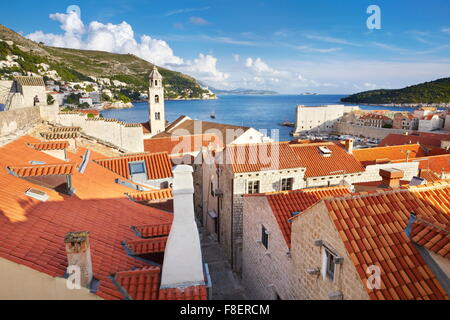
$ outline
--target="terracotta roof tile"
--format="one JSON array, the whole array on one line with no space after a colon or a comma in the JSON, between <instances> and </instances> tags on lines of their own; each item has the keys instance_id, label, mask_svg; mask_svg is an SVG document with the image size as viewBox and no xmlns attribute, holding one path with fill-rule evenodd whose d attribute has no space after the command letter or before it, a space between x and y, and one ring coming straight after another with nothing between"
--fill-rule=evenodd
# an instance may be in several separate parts
<instances>
[{"instance_id":1,"label":"terracotta roof tile","mask_svg":"<svg viewBox=\"0 0 450 320\"><path fill-rule=\"evenodd\" d=\"M134 253L132 254L138 255L154 253L160 253L165 251L166 244L168 239L168 237L158 237L156 238L139 240L129 241L126 244L129 249Z\"/></svg>"},{"instance_id":2,"label":"terracotta roof tile","mask_svg":"<svg viewBox=\"0 0 450 320\"><path fill-rule=\"evenodd\" d=\"M79 132L43 132L45 133L41 133L41 135L44 139L49 140L56 140L73 139L81 137Z\"/></svg>"},{"instance_id":3,"label":"terracotta roof tile","mask_svg":"<svg viewBox=\"0 0 450 320\"><path fill-rule=\"evenodd\" d=\"M53 127L49 130L54 133L60 133L77 132L81 132L81 127L71 126L69 127Z\"/></svg>"},{"instance_id":4,"label":"terracotta roof tile","mask_svg":"<svg viewBox=\"0 0 450 320\"><path fill-rule=\"evenodd\" d=\"M164 289L160 290L159 300L168 300L172 301L179 300L208 300L207 293L207 286L195 286L197 287L182 288Z\"/></svg>"},{"instance_id":5,"label":"terracotta roof tile","mask_svg":"<svg viewBox=\"0 0 450 320\"><path fill-rule=\"evenodd\" d=\"M385 287L379 290L368 290L369 296L374 299L448 299L444 290L406 234L405 231L411 212L415 212L419 218L430 222L436 225L443 225L447 230L450 225L450 181L442 181L434 184L404 188L367 194L359 194L324 200L330 216L338 231L344 225L351 229L339 233L352 261L356 267L374 264L381 266L386 277L384 283ZM443 242L442 232L423 232L423 226L419 224L413 227L413 241L417 241L426 247L441 250L448 242L448 238ZM367 280L365 274L358 272L363 282ZM448 250L443 250L444 255L448 255Z\"/></svg>"},{"instance_id":6,"label":"terracotta roof tile","mask_svg":"<svg viewBox=\"0 0 450 320\"><path fill-rule=\"evenodd\" d=\"M174 135L178 135L182 136L186 135L203 134L209 134L213 133L216 134L223 140L225 144L232 143L228 140L234 140L247 131L250 127L232 125L213 122L204 121L188 119L185 120L181 119L184 121L180 121L174 125L170 125L166 132Z\"/></svg>"},{"instance_id":7,"label":"terracotta roof tile","mask_svg":"<svg viewBox=\"0 0 450 320\"><path fill-rule=\"evenodd\" d=\"M159 296L160 271L160 267L146 267L141 269L131 271L119 272L115 274L115 280L118 285L125 291L129 299L136 300L158 300Z\"/></svg>"},{"instance_id":8,"label":"terracotta roof tile","mask_svg":"<svg viewBox=\"0 0 450 320\"><path fill-rule=\"evenodd\" d=\"M143 192L127 193L127 197L128 196L135 201L161 201L173 199L172 189L164 189L160 190L155 190Z\"/></svg>"},{"instance_id":9,"label":"terracotta roof tile","mask_svg":"<svg viewBox=\"0 0 450 320\"><path fill-rule=\"evenodd\" d=\"M15 79L13 80L17 81L20 85L25 86L38 86L45 87L45 85L44 81L42 77L24 76L17 76L13 78Z\"/></svg>"},{"instance_id":10,"label":"terracotta roof tile","mask_svg":"<svg viewBox=\"0 0 450 320\"><path fill-rule=\"evenodd\" d=\"M380 147L387 146L404 145L409 144L413 144L418 143L424 146L431 147L441 147L441 141L449 137L450 135L441 134L427 134L422 132L417 135L389 134L386 138L381 141L379 145Z\"/></svg>"},{"instance_id":11,"label":"terracotta roof tile","mask_svg":"<svg viewBox=\"0 0 450 320\"><path fill-rule=\"evenodd\" d=\"M50 142L45 142L31 143L27 144L32 148L39 151L44 151L59 150L63 150L68 148L69 144L67 141L54 141Z\"/></svg>"},{"instance_id":12,"label":"terracotta roof tile","mask_svg":"<svg viewBox=\"0 0 450 320\"><path fill-rule=\"evenodd\" d=\"M208 147L211 143L214 149L223 149L223 142L214 134L199 134L201 135L179 136L173 136L161 138L155 138L144 140L144 150L151 153L166 152L171 155L177 155L189 153L198 152L203 147Z\"/></svg>"},{"instance_id":13,"label":"terracotta roof tile","mask_svg":"<svg viewBox=\"0 0 450 320\"><path fill-rule=\"evenodd\" d=\"M13 174L14 174L20 177L33 177L37 176L60 175L72 175L74 172L76 167L75 163L60 163L62 164L46 165L22 166L7 167Z\"/></svg>"},{"instance_id":14,"label":"terracotta roof tile","mask_svg":"<svg viewBox=\"0 0 450 320\"><path fill-rule=\"evenodd\" d=\"M150 225L142 226L144 225L134 227L139 233L140 237L145 238L151 238L165 236L169 235L171 228L171 224L167 223L169 224Z\"/></svg>"},{"instance_id":15,"label":"terracotta roof tile","mask_svg":"<svg viewBox=\"0 0 450 320\"><path fill-rule=\"evenodd\" d=\"M94 277L100 281L96 294L105 299L123 299L124 295L118 289L109 276L123 271L151 267L146 263L128 255L122 244L142 239L133 231L132 226L137 230L142 230L145 235L167 237L174 215L156 209L141 205L127 199L124 195L129 189L114 182L119 176L92 161L103 157L97 152L91 151L91 160L83 174L73 169L72 182L77 191L75 196L69 197L61 194L52 189L44 189L24 179L20 179L8 173L6 167L12 164L16 167L30 167L28 161L33 160L51 163L58 160L49 155L31 148L26 144L39 143L37 139L25 136L0 148L0 191L1 196L0 207L0 257L26 266L54 277L63 277L67 267L67 260L64 243L65 233L77 230L85 230L90 232L90 240ZM46 192L49 197L48 202L41 202L24 194L30 187ZM86 149L79 148L76 154L68 152L69 164L64 164L72 167L81 163Z\"/></svg>"},{"instance_id":16,"label":"terracotta roof tile","mask_svg":"<svg viewBox=\"0 0 450 320\"><path fill-rule=\"evenodd\" d=\"M411 232L411 238L413 242L446 258L450 260L450 231L443 226L438 225L430 223L424 220L418 219L413 225Z\"/></svg>"},{"instance_id":17,"label":"terracotta roof tile","mask_svg":"<svg viewBox=\"0 0 450 320\"><path fill-rule=\"evenodd\" d=\"M411 145L406 145L392 146L372 148L362 149L358 149L353 151L354 156L366 166L371 164L380 163L380 159L386 159L386 163L395 160L404 160L405 163L408 154L409 159L426 156L427 154L420 145L414 144Z\"/></svg>"},{"instance_id":18,"label":"terracotta roof tile","mask_svg":"<svg viewBox=\"0 0 450 320\"><path fill-rule=\"evenodd\" d=\"M319 201L319 200L324 198L345 195L350 193L347 187L331 187L329 188L320 188L299 190L267 194L266 196L276 220L289 248L291 247L291 224L289 220L293 217L292 212L302 212Z\"/></svg>"},{"instance_id":19,"label":"terracotta roof tile","mask_svg":"<svg viewBox=\"0 0 450 320\"><path fill-rule=\"evenodd\" d=\"M149 180L154 180L172 177L172 165L168 155L168 153L162 152L164 153L143 154L133 155L114 158L98 159L94 161L102 166L127 179L131 179L130 172L129 163L139 161L144 161L146 166L147 174Z\"/></svg>"},{"instance_id":20,"label":"terracotta roof tile","mask_svg":"<svg viewBox=\"0 0 450 320\"><path fill-rule=\"evenodd\" d=\"M360 162L352 155L347 153L342 147L334 143L328 142L307 144L283 142L278 143L266 143L246 145L231 145L226 148L226 163L232 165L232 168L235 173L254 172L265 170L274 170L300 168L306 168L305 177L317 177L364 172L364 169ZM325 147L331 151L331 156L326 156L322 155L320 148Z\"/></svg>"}]
</instances>

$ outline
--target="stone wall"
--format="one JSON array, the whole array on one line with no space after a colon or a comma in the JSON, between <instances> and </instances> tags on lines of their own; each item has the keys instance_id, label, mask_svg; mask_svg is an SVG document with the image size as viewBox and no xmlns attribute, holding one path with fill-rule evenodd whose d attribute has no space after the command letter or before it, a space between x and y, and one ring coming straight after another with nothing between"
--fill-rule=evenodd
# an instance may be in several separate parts
<instances>
[{"instance_id":1,"label":"stone wall","mask_svg":"<svg viewBox=\"0 0 450 320\"><path fill-rule=\"evenodd\" d=\"M292 288L295 299L304 300L328 300L331 293L342 292L344 300L365 300L369 299L367 292L362 283L356 269L351 260L340 237L334 224L330 218L324 202L320 202L304 212L297 218L293 220L292 227L292 247L291 252L293 264L292 281ZM336 265L335 277L334 281L327 277L324 279L321 274L315 275L308 274L305 270L317 268L322 269L322 256L324 248L315 246L315 240L322 240L329 247L344 259L342 265Z\"/></svg>"},{"instance_id":2,"label":"stone wall","mask_svg":"<svg viewBox=\"0 0 450 320\"><path fill-rule=\"evenodd\" d=\"M8 96L11 91L13 81L9 80L0 80L0 104L5 104Z\"/></svg>"},{"instance_id":3,"label":"stone wall","mask_svg":"<svg viewBox=\"0 0 450 320\"><path fill-rule=\"evenodd\" d=\"M364 126L360 126L353 124L339 122L334 125L334 133L342 135L362 136L373 139L384 139L387 135L392 134L403 134L409 131L407 130L395 129L377 128Z\"/></svg>"},{"instance_id":4,"label":"stone wall","mask_svg":"<svg viewBox=\"0 0 450 320\"><path fill-rule=\"evenodd\" d=\"M283 300L295 299L292 288L292 261L289 255L289 249L277 222L269 205L266 197L258 196L246 196L244 199L243 229L242 278L243 284L250 299L261 300L272 300L278 297ZM267 250L261 242L262 234L262 225L270 232Z\"/></svg>"},{"instance_id":5,"label":"stone wall","mask_svg":"<svg viewBox=\"0 0 450 320\"><path fill-rule=\"evenodd\" d=\"M117 120L98 118L88 118L86 114L84 114L73 112L67 112L63 113L59 113L55 120L56 123L65 126L74 126L81 127L84 134L85 134L101 141L108 143L131 153L137 153L144 152L143 137L143 131L141 125L126 124Z\"/></svg>"},{"instance_id":6,"label":"stone wall","mask_svg":"<svg viewBox=\"0 0 450 320\"><path fill-rule=\"evenodd\" d=\"M31 107L29 108L23 108L21 109L4 111L0 112L0 143L9 141L9 137L13 137L23 135L35 125L41 121L39 107Z\"/></svg>"}]
</instances>

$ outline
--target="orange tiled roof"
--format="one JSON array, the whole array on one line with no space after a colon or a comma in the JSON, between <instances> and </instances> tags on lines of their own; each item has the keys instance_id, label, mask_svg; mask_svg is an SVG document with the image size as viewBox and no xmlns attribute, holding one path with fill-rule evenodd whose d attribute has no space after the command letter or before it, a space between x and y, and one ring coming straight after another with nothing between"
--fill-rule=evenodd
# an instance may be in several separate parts
<instances>
[{"instance_id":1,"label":"orange tiled roof","mask_svg":"<svg viewBox=\"0 0 450 320\"><path fill-rule=\"evenodd\" d=\"M181 300L207 300L207 290L206 286L197 286L195 287L190 287L182 289L178 288L164 289L160 290L159 300L168 300L172 301Z\"/></svg>"},{"instance_id":2,"label":"orange tiled roof","mask_svg":"<svg viewBox=\"0 0 450 320\"><path fill-rule=\"evenodd\" d=\"M173 199L172 189L164 189L160 190L155 190L143 192L127 193L127 196L136 201L155 201L168 200Z\"/></svg>"},{"instance_id":3,"label":"orange tiled roof","mask_svg":"<svg viewBox=\"0 0 450 320\"><path fill-rule=\"evenodd\" d=\"M160 289L159 287L161 271L159 267L148 267L137 270L115 273L115 281L120 288L126 293L128 299L137 300L208 300L206 286L198 286L183 288Z\"/></svg>"},{"instance_id":4,"label":"orange tiled roof","mask_svg":"<svg viewBox=\"0 0 450 320\"><path fill-rule=\"evenodd\" d=\"M380 147L364 149L358 149L353 151L354 156L365 165L369 165L377 163L377 160L386 159L391 160L402 160L406 161L407 153L409 150L409 159L426 156L426 153L421 146L416 144L406 145L392 146Z\"/></svg>"},{"instance_id":5,"label":"orange tiled roof","mask_svg":"<svg viewBox=\"0 0 450 320\"><path fill-rule=\"evenodd\" d=\"M106 299L121 299L126 298L109 276L128 270L147 268L151 266L145 262L128 255L122 244L142 240L132 229L141 230L144 236L167 236L174 215L155 209L140 205L127 199L123 196L129 189L114 182L119 176L92 161L103 157L95 152L91 151L91 159L83 175L74 169L72 180L77 195L70 197L60 194L52 189L45 189L24 179L20 179L8 173L6 167L12 164L16 167L29 166L28 161L33 160L53 163L56 159L45 153L29 148L28 144L39 143L37 139L25 136L0 148L0 186L0 232L2 240L0 244L0 257L55 277L63 277L66 271L67 263L64 241L65 233L77 230L85 230L90 232L91 251L94 277L100 281L95 293L100 297ZM24 194L31 188L45 191L49 197L48 202L41 202ZM86 149L80 147L76 154L68 152L68 157L72 163L80 164ZM149 293L145 292L147 298Z\"/></svg>"},{"instance_id":6,"label":"orange tiled roof","mask_svg":"<svg viewBox=\"0 0 450 320\"><path fill-rule=\"evenodd\" d=\"M16 175L20 177L33 177L37 176L60 175L72 175L75 170L75 163L60 163L62 164L46 165L22 166L8 167L8 169Z\"/></svg>"},{"instance_id":7,"label":"orange tiled roof","mask_svg":"<svg viewBox=\"0 0 450 320\"><path fill-rule=\"evenodd\" d=\"M129 249L134 253L132 254L138 255L154 253L160 253L165 251L166 244L168 239L168 237L157 237L157 238L137 240L127 242L126 244Z\"/></svg>"},{"instance_id":8,"label":"orange tiled roof","mask_svg":"<svg viewBox=\"0 0 450 320\"><path fill-rule=\"evenodd\" d=\"M144 161L146 166L148 179L151 180L161 179L165 178L172 177L172 166L167 152L161 152L163 153L142 154L113 158L101 159L97 159L95 162L102 166L127 179L131 179L130 174L129 163L139 161Z\"/></svg>"},{"instance_id":9,"label":"orange tiled roof","mask_svg":"<svg viewBox=\"0 0 450 320\"><path fill-rule=\"evenodd\" d=\"M367 281L366 268L371 265L379 265L382 270L382 288L377 290L367 290L371 299L405 300L410 299L448 299L447 295L435 276L408 237L405 231L411 212L415 212L419 218L450 227L450 221L450 185L448 181L431 185L419 186L370 194L362 194L355 196L324 200L330 216L363 283Z\"/></svg>"},{"instance_id":10,"label":"orange tiled roof","mask_svg":"<svg viewBox=\"0 0 450 320\"><path fill-rule=\"evenodd\" d=\"M364 168L361 164L352 154L348 154L343 148L332 142L327 142L306 144L302 143L278 142L280 143L268 143L245 145L231 145L226 148L226 155L227 159L226 163L231 163L234 173L255 172L265 170L274 170L300 168L306 168L305 177L311 177L330 176L345 173L345 174L363 172ZM331 150L331 156L325 158L320 152L319 148L324 146Z\"/></svg>"},{"instance_id":11,"label":"orange tiled roof","mask_svg":"<svg viewBox=\"0 0 450 320\"><path fill-rule=\"evenodd\" d=\"M44 139L49 140L55 140L74 139L80 137L80 132L78 132L72 131L74 132L47 132L41 133L41 135Z\"/></svg>"},{"instance_id":12,"label":"orange tiled roof","mask_svg":"<svg viewBox=\"0 0 450 320\"><path fill-rule=\"evenodd\" d=\"M27 144L34 149L40 151L41 151L62 150L68 148L69 144L67 141L54 141L50 142L45 142L31 143Z\"/></svg>"},{"instance_id":13,"label":"orange tiled roof","mask_svg":"<svg viewBox=\"0 0 450 320\"><path fill-rule=\"evenodd\" d=\"M329 188L321 188L307 189L273 193L266 194L267 199L285 239L286 243L289 248L291 247L291 224L289 220L293 217L292 212L302 212L316 203L321 199L325 198L345 195L350 193L347 187L331 187Z\"/></svg>"},{"instance_id":14,"label":"orange tiled roof","mask_svg":"<svg viewBox=\"0 0 450 320\"><path fill-rule=\"evenodd\" d=\"M423 220L419 219L414 222L411 232L411 237L412 241L423 247L436 253L450 260L450 230L445 228L445 226L438 226Z\"/></svg>"},{"instance_id":15,"label":"orange tiled roof","mask_svg":"<svg viewBox=\"0 0 450 320\"><path fill-rule=\"evenodd\" d=\"M420 168L419 177L424 179L428 182L435 182L441 180L434 172L428 169L421 169Z\"/></svg>"},{"instance_id":16,"label":"orange tiled roof","mask_svg":"<svg viewBox=\"0 0 450 320\"><path fill-rule=\"evenodd\" d=\"M67 127L53 127L49 130L51 130L51 132L58 133L77 132L81 132L81 127L71 126Z\"/></svg>"},{"instance_id":17,"label":"orange tiled roof","mask_svg":"<svg viewBox=\"0 0 450 320\"><path fill-rule=\"evenodd\" d=\"M91 114L95 116L96 116L100 115L100 111L93 109L81 109L77 110L77 111L84 114Z\"/></svg>"},{"instance_id":18,"label":"orange tiled roof","mask_svg":"<svg viewBox=\"0 0 450 320\"><path fill-rule=\"evenodd\" d=\"M214 149L222 148L223 143L219 139L215 134L199 134L201 135L179 136L175 136L160 138L155 138L144 140L144 150L151 153L166 152L171 155L176 155L195 152L200 151L201 147L206 147L211 144L213 145Z\"/></svg>"},{"instance_id":19,"label":"orange tiled roof","mask_svg":"<svg viewBox=\"0 0 450 320\"><path fill-rule=\"evenodd\" d=\"M169 234L171 229L171 224L167 223L169 224L150 225L144 226L138 226L134 228L138 231L138 232L142 238L151 238L170 235Z\"/></svg>"},{"instance_id":20,"label":"orange tiled roof","mask_svg":"<svg viewBox=\"0 0 450 320\"><path fill-rule=\"evenodd\" d=\"M292 145L293 150L302 163L302 167L308 168L307 169L304 177L312 177L329 176L341 174L347 174L364 172L365 170L361 163L356 159L354 155L348 153L341 147L334 143L316 143L314 144L306 144ZM332 151L332 155L329 157L323 157L318 148L321 146L326 146Z\"/></svg>"},{"instance_id":21,"label":"orange tiled roof","mask_svg":"<svg viewBox=\"0 0 450 320\"><path fill-rule=\"evenodd\" d=\"M118 285L127 293L128 299L137 300L158 300L159 295L160 269L159 267L146 267L141 269L131 271L119 272L115 274L115 280Z\"/></svg>"},{"instance_id":22,"label":"orange tiled roof","mask_svg":"<svg viewBox=\"0 0 450 320\"><path fill-rule=\"evenodd\" d=\"M387 146L414 144L418 143L424 146L431 147L441 147L441 140L449 137L449 135L429 134L419 133L419 135L410 135L394 134L390 134L381 141L379 145L380 147Z\"/></svg>"}]
</instances>

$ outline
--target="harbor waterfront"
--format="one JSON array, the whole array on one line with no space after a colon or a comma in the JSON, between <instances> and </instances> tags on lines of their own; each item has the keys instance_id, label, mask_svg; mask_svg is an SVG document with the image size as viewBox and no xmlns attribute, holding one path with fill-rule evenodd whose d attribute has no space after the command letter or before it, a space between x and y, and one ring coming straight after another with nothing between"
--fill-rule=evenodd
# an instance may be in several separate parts
<instances>
[{"instance_id":1,"label":"harbor waterfront","mask_svg":"<svg viewBox=\"0 0 450 320\"><path fill-rule=\"evenodd\" d=\"M342 104L339 100L347 95L220 95L218 100L189 100L179 101L172 100L166 101L166 118L169 122L173 121L182 115L186 115L194 119L228 124L248 126L260 130L266 129L271 137L271 130L275 129L279 129L279 140L284 141L292 139L290 135L292 128L279 125L286 121L295 123L296 119L296 105L315 106L334 104ZM104 110L101 114L106 118L114 118L129 123L144 123L148 118L148 104L145 102L134 103L134 107L130 109L116 109ZM380 106L359 106L363 110L382 110L411 111L411 108L392 107ZM215 113L216 119L211 119L211 113Z\"/></svg>"}]
</instances>

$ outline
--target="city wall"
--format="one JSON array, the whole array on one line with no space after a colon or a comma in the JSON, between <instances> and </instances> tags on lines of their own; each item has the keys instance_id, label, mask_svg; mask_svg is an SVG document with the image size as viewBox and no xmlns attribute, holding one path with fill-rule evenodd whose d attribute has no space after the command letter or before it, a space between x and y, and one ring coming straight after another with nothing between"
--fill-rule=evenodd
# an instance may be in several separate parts
<instances>
[{"instance_id":1,"label":"city wall","mask_svg":"<svg viewBox=\"0 0 450 320\"><path fill-rule=\"evenodd\" d=\"M92 137L102 142L106 142L123 150L130 153L139 153L144 152L143 137L143 132L141 124L127 124L114 119L94 118L88 118L87 115L75 112L63 112L58 114L52 122L54 122L63 126L73 126L80 127L85 135Z\"/></svg>"},{"instance_id":2,"label":"city wall","mask_svg":"<svg viewBox=\"0 0 450 320\"><path fill-rule=\"evenodd\" d=\"M0 144L6 140L8 140L8 137L16 135L21 135L25 133L35 125L41 121L40 112L38 107L29 107L15 110L11 110L5 111L0 112Z\"/></svg>"},{"instance_id":3,"label":"city wall","mask_svg":"<svg viewBox=\"0 0 450 320\"><path fill-rule=\"evenodd\" d=\"M384 139L387 135L392 134L405 134L408 130L397 129L377 128L373 127L361 126L353 124L344 123L340 122L341 123L336 123L334 127L334 131L336 134L345 135L362 136L373 139Z\"/></svg>"}]
</instances>

